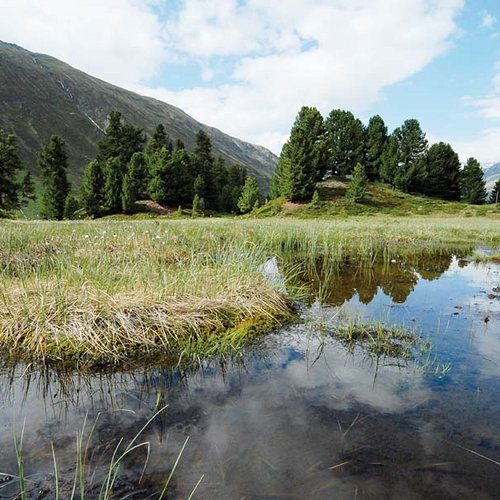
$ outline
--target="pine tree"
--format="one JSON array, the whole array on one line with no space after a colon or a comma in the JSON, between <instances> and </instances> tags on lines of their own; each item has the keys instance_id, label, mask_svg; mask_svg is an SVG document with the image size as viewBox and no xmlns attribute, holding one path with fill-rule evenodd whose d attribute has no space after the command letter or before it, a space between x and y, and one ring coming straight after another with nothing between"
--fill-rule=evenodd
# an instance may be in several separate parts
<instances>
[{"instance_id":1,"label":"pine tree","mask_svg":"<svg viewBox=\"0 0 500 500\"><path fill-rule=\"evenodd\" d=\"M136 164L131 161L128 166L127 172L125 173L122 184L122 206L123 212L128 213L132 213L135 203L138 198L139 192L140 179L138 179L137 172L135 168Z\"/></svg>"},{"instance_id":2,"label":"pine tree","mask_svg":"<svg viewBox=\"0 0 500 500\"><path fill-rule=\"evenodd\" d=\"M302 107L298 114L292 127L289 140L283 147L276 171L273 177L271 185L271 196L276 197L282 195L293 201L307 201L311 199L315 187L316 179L322 177L326 170L326 163L323 120L316 108Z\"/></svg>"},{"instance_id":3,"label":"pine tree","mask_svg":"<svg viewBox=\"0 0 500 500\"><path fill-rule=\"evenodd\" d=\"M484 178L484 173L478 161L473 158L469 158L461 173L461 198L468 203L481 205L486 202L487 195Z\"/></svg>"},{"instance_id":4,"label":"pine tree","mask_svg":"<svg viewBox=\"0 0 500 500\"><path fill-rule=\"evenodd\" d=\"M352 202L361 203L364 199L366 193L367 185L367 180L364 167L359 163L355 167L353 173L352 179L347 189L346 194L346 198Z\"/></svg>"},{"instance_id":5,"label":"pine tree","mask_svg":"<svg viewBox=\"0 0 500 500\"><path fill-rule=\"evenodd\" d=\"M430 196L452 201L460 200L460 162L458 156L449 144L441 142L432 145L426 154L421 160L418 165L418 175L415 177L419 179L418 187L419 186L418 192Z\"/></svg>"},{"instance_id":6,"label":"pine tree","mask_svg":"<svg viewBox=\"0 0 500 500\"><path fill-rule=\"evenodd\" d=\"M379 115L374 115L369 121L366 131L366 153L367 169L366 173L369 180L377 180L380 176L380 172L383 161L383 155L388 141L387 128L383 120Z\"/></svg>"},{"instance_id":7,"label":"pine tree","mask_svg":"<svg viewBox=\"0 0 500 500\"><path fill-rule=\"evenodd\" d=\"M80 204L77 198L74 196L70 194L71 195L68 195L65 201L64 210L64 219L68 219L70 220L75 218L76 211L77 212L80 208Z\"/></svg>"},{"instance_id":8,"label":"pine tree","mask_svg":"<svg viewBox=\"0 0 500 500\"><path fill-rule=\"evenodd\" d=\"M38 158L38 162L40 169L40 176L42 181L41 214L43 218L61 220L64 215L64 210L65 202L70 190L70 185L67 179L66 172L68 164L67 156L64 146L64 140L57 135L53 135L46 146L40 153Z\"/></svg>"},{"instance_id":9,"label":"pine tree","mask_svg":"<svg viewBox=\"0 0 500 500\"><path fill-rule=\"evenodd\" d=\"M255 178L249 175L246 180L240 197L238 201L238 207L241 213L247 213L251 211L254 207L256 203L260 201L261 196L257 182Z\"/></svg>"},{"instance_id":10,"label":"pine tree","mask_svg":"<svg viewBox=\"0 0 500 500\"><path fill-rule=\"evenodd\" d=\"M488 198L489 203L496 204L500 203L500 179L498 179L495 183L493 189L490 193L489 200Z\"/></svg>"},{"instance_id":11,"label":"pine tree","mask_svg":"<svg viewBox=\"0 0 500 500\"><path fill-rule=\"evenodd\" d=\"M124 174L124 167L119 157L114 157L109 159L105 164L104 171L105 176L104 191L104 207L107 213L113 214L122 212L122 186Z\"/></svg>"},{"instance_id":12,"label":"pine tree","mask_svg":"<svg viewBox=\"0 0 500 500\"><path fill-rule=\"evenodd\" d=\"M151 139L148 141L144 150L144 154L147 160L148 160L157 152L163 148L167 149L171 152L173 151L173 147L165 128L161 123L155 129L155 131Z\"/></svg>"},{"instance_id":13,"label":"pine tree","mask_svg":"<svg viewBox=\"0 0 500 500\"><path fill-rule=\"evenodd\" d=\"M332 173L337 173L341 175L347 175L352 172L356 164L365 160L366 137L366 131L361 121L355 117L351 112L338 109L334 109L325 121L326 135L326 140L329 152L328 159L328 166Z\"/></svg>"},{"instance_id":14,"label":"pine tree","mask_svg":"<svg viewBox=\"0 0 500 500\"><path fill-rule=\"evenodd\" d=\"M212 145L209 137L203 130L199 130L196 135L195 146L193 153L193 174L194 178L200 175L204 182L204 192L199 194L199 196L204 198L206 209L217 210L217 201L218 193L214 184L214 158L212 154Z\"/></svg>"},{"instance_id":15,"label":"pine tree","mask_svg":"<svg viewBox=\"0 0 500 500\"><path fill-rule=\"evenodd\" d=\"M21 163L17 153L16 137L13 134L9 134L0 128L0 210L11 210L19 207L19 185L16 181L17 172L21 169Z\"/></svg>"},{"instance_id":16,"label":"pine tree","mask_svg":"<svg viewBox=\"0 0 500 500\"><path fill-rule=\"evenodd\" d=\"M35 191L35 187L32 178L31 173L27 172L24 176L22 181L20 185L20 195L21 203L26 203L30 200L35 200L36 198Z\"/></svg>"},{"instance_id":17,"label":"pine tree","mask_svg":"<svg viewBox=\"0 0 500 500\"><path fill-rule=\"evenodd\" d=\"M104 190L105 176L101 164L96 160L94 160L85 166L84 177L81 193L83 207L89 216L94 217L101 215L104 209Z\"/></svg>"},{"instance_id":18,"label":"pine tree","mask_svg":"<svg viewBox=\"0 0 500 500\"><path fill-rule=\"evenodd\" d=\"M127 165L131 158L134 152L142 151L144 147L145 139L142 129L122 123L121 117L121 113L117 111L113 111L109 114L108 121L108 125L105 132L105 136L99 141L96 159L104 165L110 158L120 158L123 165Z\"/></svg>"},{"instance_id":19,"label":"pine tree","mask_svg":"<svg viewBox=\"0 0 500 500\"><path fill-rule=\"evenodd\" d=\"M398 166L394 175L394 183L397 188L407 192L411 189L414 178L417 173L417 164L425 155L427 151L427 141L417 119L407 119L402 126L394 130L394 135L397 145Z\"/></svg>"},{"instance_id":20,"label":"pine tree","mask_svg":"<svg viewBox=\"0 0 500 500\"><path fill-rule=\"evenodd\" d=\"M379 175L382 180L387 183L394 187L394 180L398 167L398 151L397 140L392 134L388 139L385 147L380 159L380 166Z\"/></svg>"},{"instance_id":21,"label":"pine tree","mask_svg":"<svg viewBox=\"0 0 500 500\"><path fill-rule=\"evenodd\" d=\"M171 153L165 147L156 152L149 164L151 180L148 185L148 192L152 199L158 203L163 204L168 197L168 184L169 182L167 169L168 169L167 165L171 158Z\"/></svg>"}]
</instances>

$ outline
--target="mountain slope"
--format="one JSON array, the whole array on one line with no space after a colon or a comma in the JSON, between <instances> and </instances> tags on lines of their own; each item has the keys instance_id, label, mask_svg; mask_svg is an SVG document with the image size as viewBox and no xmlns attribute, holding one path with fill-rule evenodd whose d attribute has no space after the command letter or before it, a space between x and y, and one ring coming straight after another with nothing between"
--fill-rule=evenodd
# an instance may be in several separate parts
<instances>
[{"instance_id":1,"label":"mountain slope","mask_svg":"<svg viewBox=\"0 0 500 500\"><path fill-rule=\"evenodd\" d=\"M500 161L484 169L484 179L486 183L487 190L490 191L492 190L495 183L500 177Z\"/></svg>"},{"instance_id":2,"label":"mountain slope","mask_svg":"<svg viewBox=\"0 0 500 500\"><path fill-rule=\"evenodd\" d=\"M125 90L88 75L50 56L30 52L20 47L0 41L0 127L15 133L18 138L21 157L31 171L37 174L36 156L52 134L57 134L65 138L70 161L70 179L78 183L81 178L84 165L94 157L97 143L102 136L108 114L113 110L119 110L126 122L143 128L150 135L157 124L163 123L172 139L181 139L191 151L196 133L201 127L210 136L215 153L224 156L228 162L241 164L247 168L250 174L257 177L261 187L267 187L277 161L276 156L266 149L234 138L214 128L201 124L180 109L166 103Z\"/></svg>"}]
</instances>

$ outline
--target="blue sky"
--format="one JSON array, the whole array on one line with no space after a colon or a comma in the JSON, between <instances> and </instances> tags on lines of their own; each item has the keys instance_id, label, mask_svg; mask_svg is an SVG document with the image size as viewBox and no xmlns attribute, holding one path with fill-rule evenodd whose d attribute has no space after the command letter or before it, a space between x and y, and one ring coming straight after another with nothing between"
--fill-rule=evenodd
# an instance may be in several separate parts
<instances>
[{"instance_id":1,"label":"blue sky","mask_svg":"<svg viewBox=\"0 0 500 500\"><path fill-rule=\"evenodd\" d=\"M366 122L373 114L381 114L391 130L408 118L418 118L430 141L444 140L451 143L463 159L473 155L484 163L500 161L500 0L273 0L54 0L0 0L0 39L18 44L30 50L51 54L88 73L129 89L175 104L199 120L240 138L266 146L278 154L301 105L317 106L325 116L333 108L349 109Z\"/></svg>"}]
</instances>

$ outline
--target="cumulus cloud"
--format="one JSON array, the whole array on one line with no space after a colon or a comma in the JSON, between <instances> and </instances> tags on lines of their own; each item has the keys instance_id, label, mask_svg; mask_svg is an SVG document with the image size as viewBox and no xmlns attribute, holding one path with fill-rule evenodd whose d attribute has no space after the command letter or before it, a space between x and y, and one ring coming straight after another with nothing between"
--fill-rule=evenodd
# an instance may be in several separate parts
<instances>
[{"instance_id":1,"label":"cumulus cloud","mask_svg":"<svg viewBox=\"0 0 500 500\"><path fill-rule=\"evenodd\" d=\"M152 78L167 55L162 36L162 25L151 10L156 0L87 0L83 1L65 0L46 0L42 2L30 0L0 0L0 38L5 41L16 43L30 50L49 54L93 75L116 84L126 86Z\"/></svg>"},{"instance_id":2,"label":"cumulus cloud","mask_svg":"<svg viewBox=\"0 0 500 500\"><path fill-rule=\"evenodd\" d=\"M494 163L498 162L500 158L500 127L490 127L482 130L477 138L467 141L452 141L448 140L445 142L450 142L459 155L462 162L465 162L468 158L473 157L479 159L483 164Z\"/></svg>"},{"instance_id":3,"label":"cumulus cloud","mask_svg":"<svg viewBox=\"0 0 500 500\"><path fill-rule=\"evenodd\" d=\"M449 48L457 31L455 19L465 0L291 0L276 2L265 0L184 0L173 10L178 3L164 0L89 0L83 1L49 0L38 2L31 0L1 1L0 36L32 50L49 53L93 75L179 106L198 119L241 138L268 146L278 154L300 105L314 105L326 114L336 106L359 112L366 110L381 97L384 88L416 73ZM168 71L183 71L183 62L199 63L199 85L179 91L151 87L150 81L166 62L170 64ZM162 20L154 13L162 11Z\"/></svg>"},{"instance_id":4,"label":"cumulus cloud","mask_svg":"<svg viewBox=\"0 0 500 500\"><path fill-rule=\"evenodd\" d=\"M335 107L363 110L378 100L384 87L405 79L425 67L429 62L449 48L451 39L456 32L455 17L463 5L463 0L351 0L295 0L284 2L222 0L216 3L208 0L185 0L179 15L165 26L164 36L177 57L194 57L202 60L205 68L214 57L239 56L225 84L215 88L197 87L176 92L160 89L136 88L141 91L176 104L198 118L233 134L266 145L278 153L298 109L304 104L316 106L325 114Z\"/></svg>"}]
</instances>

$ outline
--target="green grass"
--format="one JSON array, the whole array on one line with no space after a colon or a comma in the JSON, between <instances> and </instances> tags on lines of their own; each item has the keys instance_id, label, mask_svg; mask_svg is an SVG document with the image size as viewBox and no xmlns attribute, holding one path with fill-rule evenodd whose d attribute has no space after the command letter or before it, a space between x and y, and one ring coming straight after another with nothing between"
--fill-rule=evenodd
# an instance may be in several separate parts
<instances>
[{"instance_id":1,"label":"green grass","mask_svg":"<svg viewBox=\"0 0 500 500\"><path fill-rule=\"evenodd\" d=\"M361 203L352 203L346 199L345 195L349 181L339 177L333 177L317 184L317 189L321 200L318 206L312 206L308 204L287 204L283 198L272 200L258 209L252 215L258 217L276 216L302 218L307 219L341 217L365 215L373 216L380 214L396 216L421 215L445 216L454 215L468 217L483 216L489 214L495 214L500 215L500 209L498 205L472 205L461 202L451 202L423 196L408 194L391 188L387 185L382 183L369 183L365 200Z\"/></svg>"},{"instance_id":2,"label":"green grass","mask_svg":"<svg viewBox=\"0 0 500 500\"><path fill-rule=\"evenodd\" d=\"M32 361L63 361L87 366L122 362L158 355L184 359L241 348L251 340L293 317L293 299L263 276L261 266L269 257L278 256L282 263L293 256L302 256L301 266L315 265L319 256L335 269L347 262L369 268L375 260L408 259L415 255L432 256L462 248L469 250L478 243L494 247L500 245L499 217L490 216L478 218L436 217L396 217L376 216L331 221L284 219L244 220L240 219L152 220L49 222L0 221L0 345L14 357ZM291 283L297 270L284 265L285 280Z\"/></svg>"}]
</instances>

